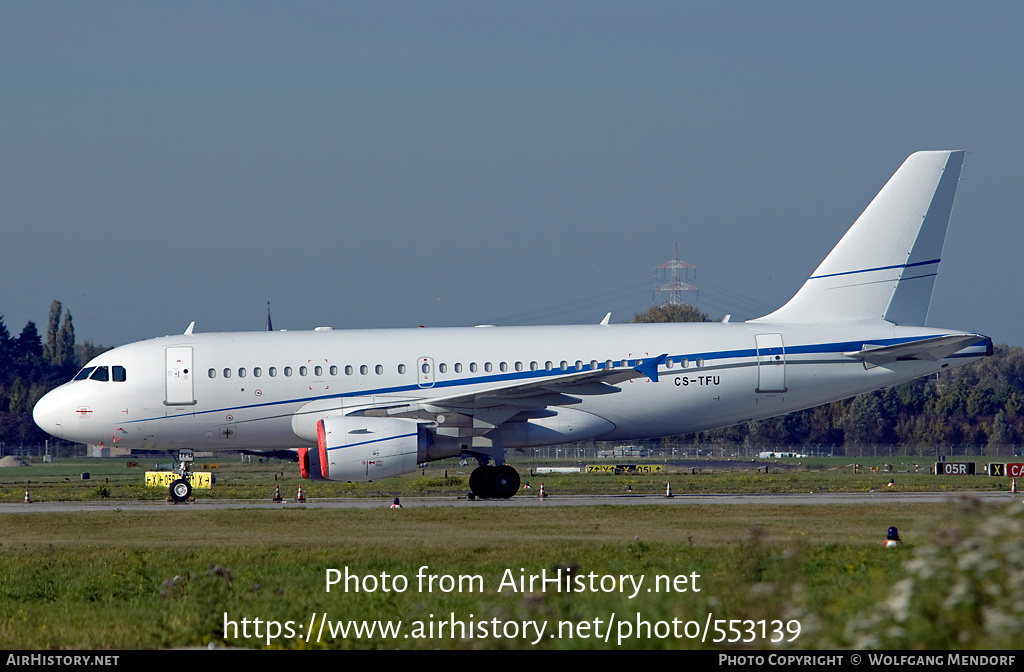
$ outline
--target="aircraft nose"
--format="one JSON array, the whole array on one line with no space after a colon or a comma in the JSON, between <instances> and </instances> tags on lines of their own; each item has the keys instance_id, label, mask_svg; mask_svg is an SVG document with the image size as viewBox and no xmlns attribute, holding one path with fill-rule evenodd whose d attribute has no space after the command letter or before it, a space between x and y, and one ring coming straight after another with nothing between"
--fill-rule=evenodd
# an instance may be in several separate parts
<instances>
[{"instance_id":1,"label":"aircraft nose","mask_svg":"<svg viewBox=\"0 0 1024 672\"><path fill-rule=\"evenodd\" d=\"M62 424L61 409L63 405L59 399L60 395L56 389L46 394L38 401L33 410L33 417L34 421L41 429L54 436L62 438Z\"/></svg>"}]
</instances>

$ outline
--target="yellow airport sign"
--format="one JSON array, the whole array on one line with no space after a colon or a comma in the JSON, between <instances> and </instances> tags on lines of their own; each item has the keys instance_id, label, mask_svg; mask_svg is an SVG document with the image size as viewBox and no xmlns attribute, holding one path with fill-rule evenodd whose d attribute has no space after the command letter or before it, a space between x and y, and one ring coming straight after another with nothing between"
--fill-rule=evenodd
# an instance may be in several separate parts
<instances>
[{"instance_id":1,"label":"yellow airport sign","mask_svg":"<svg viewBox=\"0 0 1024 672\"><path fill-rule=\"evenodd\" d=\"M145 475L147 486L158 487L169 487L171 483L180 478L180 475L174 472L164 471L159 472L147 471ZM193 489L211 489L213 484L212 472L194 472L190 474L189 480Z\"/></svg>"},{"instance_id":2,"label":"yellow airport sign","mask_svg":"<svg viewBox=\"0 0 1024 672\"><path fill-rule=\"evenodd\" d=\"M626 474L653 473L658 473L663 471L663 465L587 465L586 468L587 473L599 473Z\"/></svg>"}]
</instances>

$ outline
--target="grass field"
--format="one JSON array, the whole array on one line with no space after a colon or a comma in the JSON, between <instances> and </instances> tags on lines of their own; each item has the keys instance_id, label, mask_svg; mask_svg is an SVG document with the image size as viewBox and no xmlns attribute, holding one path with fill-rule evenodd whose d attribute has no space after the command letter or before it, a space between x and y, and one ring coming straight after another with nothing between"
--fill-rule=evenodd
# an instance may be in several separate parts
<instances>
[{"instance_id":1,"label":"grass field","mask_svg":"<svg viewBox=\"0 0 1024 672\"><path fill-rule=\"evenodd\" d=\"M133 649L215 645L278 648L891 648L1017 648L1024 623L1024 515L1019 506L985 507L967 498L959 504L748 506L615 506L520 508L309 509L294 505L278 510L117 510L62 514L22 513L0 517L0 647L11 649ZM948 481L924 474L861 472L825 466L823 471L676 473L672 488L700 487L721 492L847 490L883 487L890 477L902 487L993 485L987 476ZM164 497L139 486L141 470L118 461L88 460L81 464L34 465L0 473L4 491L32 480L33 499ZM372 484L325 484L327 496L385 496L419 493L465 494L464 474L440 470ZM222 465L214 496L267 499L275 484L298 485L291 464ZM546 487L560 493L664 487L663 476L601 476L544 475ZM510 585L534 575L556 576L559 570L576 590L563 592L564 583ZM885 551L880 546L889 525L898 525L905 544ZM330 569L352 578L326 591ZM380 625L402 621L402 630L381 632Z\"/></svg>"},{"instance_id":2,"label":"grass field","mask_svg":"<svg viewBox=\"0 0 1024 672\"><path fill-rule=\"evenodd\" d=\"M927 473L932 464L905 458L857 458L860 468L855 471L851 458L815 458L811 460L782 460L763 462L689 460L657 465L664 471L653 474L538 474L538 465L513 463L520 471L524 482L530 481L535 491L543 481L547 492L594 495L623 493L629 487L637 494L662 494L670 482L674 493L722 493L865 492L884 489L891 478L900 491L1004 491L1010 489L1009 479L984 476L948 477ZM455 459L430 464L425 469L396 478L366 483L327 482L303 480L295 463L277 460L240 462L236 456L196 463L195 471L211 471L217 480L213 490L194 493L201 498L269 500L279 485L284 498L293 498L300 484L306 498L466 495L471 467L460 467ZM160 500L166 497L166 488L145 487L143 474L154 467L153 461L110 459L66 460L0 470L0 502L21 502L27 487L33 501ZM984 465L996 458L975 458L979 473ZM562 462L561 466L583 467L577 462Z\"/></svg>"}]
</instances>

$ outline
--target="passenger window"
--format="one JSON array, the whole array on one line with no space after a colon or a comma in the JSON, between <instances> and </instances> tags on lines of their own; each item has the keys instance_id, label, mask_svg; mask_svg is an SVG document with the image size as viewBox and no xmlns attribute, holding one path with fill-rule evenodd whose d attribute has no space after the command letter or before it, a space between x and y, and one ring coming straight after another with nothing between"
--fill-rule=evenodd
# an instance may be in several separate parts
<instances>
[{"instance_id":1,"label":"passenger window","mask_svg":"<svg viewBox=\"0 0 1024 672\"><path fill-rule=\"evenodd\" d=\"M550 372L553 368L553 364L550 360L545 363L545 369Z\"/></svg>"},{"instance_id":2,"label":"passenger window","mask_svg":"<svg viewBox=\"0 0 1024 672\"><path fill-rule=\"evenodd\" d=\"M318 377L322 376L323 371L323 367L321 366L316 366L314 370L315 375Z\"/></svg>"},{"instance_id":3,"label":"passenger window","mask_svg":"<svg viewBox=\"0 0 1024 672\"><path fill-rule=\"evenodd\" d=\"M470 371L473 372L477 372L477 365L475 362L471 362L473 363L470 363Z\"/></svg>"},{"instance_id":4,"label":"passenger window","mask_svg":"<svg viewBox=\"0 0 1024 672\"><path fill-rule=\"evenodd\" d=\"M501 372L505 372L508 370L508 366L506 362L501 362L499 366Z\"/></svg>"},{"instance_id":5,"label":"passenger window","mask_svg":"<svg viewBox=\"0 0 1024 672\"><path fill-rule=\"evenodd\" d=\"M350 365L346 365L344 369L345 373L345 375L353 375L354 371L353 367Z\"/></svg>"},{"instance_id":6,"label":"passenger window","mask_svg":"<svg viewBox=\"0 0 1024 672\"><path fill-rule=\"evenodd\" d=\"M443 374L447 372L447 365L446 363L442 363L440 364L439 365L439 372Z\"/></svg>"},{"instance_id":7,"label":"passenger window","mask_svg":"<svg viewBox=\"0 0 1024 672\"><path fill-rule=\"evenodd\" d=\"M284 374L287 378L288 377L292 376L293 371L291 367L285 367L284 370Z\"/></svg>"},{"instance_id":8,"label":"passenger window","mask_svg":"<svg viewBox=\"0 0 1024 672\"><path fill-rule=\"evenodd\" d=\"M531 361L530 366L530 370L533 371L537 371L539 368L539 363L535 361Z\"/></svg>"},{"instance_id":9,"label":"passenger window","mask_svg":"<svg viewBox=\"0 0 1024 672\"><path fill-rule=\"evenodd\" d=\"M365 375L368 373L368 367L365 365L361 365L360 368L360 374Z\"/></svg>"},{"instance_id":10,"label":"passenger window","mask_svg":"<svg viewBox=\"0 0 1024 672\"><path fill-rule=\"evenodd\" d=\"M384 367L379 364L375 366L375 371L377 375L382 375L384 370Z\"/></svg>"},{"instance_id":11,"label":"passenger window","mask_svg":"<svg viewBox=\"0 0 1024 672\"><path fill-rule=\"evenodd\" d=\"M484 364L484 369L487 373L492 371L492 365L489 361Z\"/></svg>"},{"instance_id":12,"label":"passenger window","mask_svg":"<svg viewBox=\"0 0 1024 672\"><path fill-rule=\"evenodd\" d=\"M522 371L524 367L522 362L517 362L516 361L515 366L516 371Z\"/></svg>"},{"instance_id":13,"label":"passenger window","mask_svg":"<svg viewBox=\"0 0 1024 672\"><path fill-rule=\"evenodd\" d=\"M246 369L244 368L239 368L238 373L238 374L240 378L244 378L246 375Z\"/></svg>"},{"instance_id":14,"label":"passenger window","mask_svg":"<svg viewBox=\"0 0 1024 672\"><path fill-rule=\"evenodd\" d=\"M223 371L223 375L226 379L231 377L231 369L226 367Z\"/></svg>"},{"instance_id":15,"label":"passenger window","mask_svg":"<svg viewBox=\"0 0 1024 672\"><path fill-rule=\"evenodd\" d=\"M307 374L307 367L303 366L299 368L299 375L302 376L306 376Z\"/></svg>"},{"instance_id":16,"label":"passenger window","mask_svg":"<svg viewBox=\"0 0 1024 672\"><path fill-rule=\"evenodd\" d=\"M262 371L260 367L254 367L253 372L253 376L256 377L261 377L262 373Z\"/></svg>"},{"instance_id":17,"label":"passenger window","mask_svg":"<svg viewBox=\"0 0 1024 672\"><path fill-rule=\"evenodd\" d=\"M109 368L105 366L97 367L90 377L91 380L95 380L105 382L109 380Z\"/></svg>"},{"instance_id":18,"label":"passenger window","mask_svg":"<svg viewBox=\"0 0 1024 672\"><path fill-rule=\"evenodd\" d=\"M398 373L401 374L405 374L407 369L406 365L402 364L398 364Z\"/></svg>"},{"instance_id":19,"label":"passenger window","mask_svg":"<svg viewBox=\"0 0 1024 672\"><path fill-rule=\"evenodd\" d=\"M330 375L335 376L339 375L338 374L338 367L334 365L333 364L330 368Z\"/></svg>"},{"instance_id":20,"label":"passenger window","mask_svg":"<svg viewBox=\"0 0 1024 672\"><path fill-rule=\"evenodd\" d=\"M277 371L276 367L271 367L268 369L268 373L270 377L276 377L277 373Z\"/></svg>"},{"instance_id":21,"label":"passenger window","mask_svg":"<svg viewBox=\"0 0 1024 672\"><path fill-rule=\"evenodd\" d=\"M456 373L461 373L463 370L463 366L461 363L457 363L454 365L454 369Z\"/></svg>"},{"instance_id":22,"label":"passenger window","mask_svg":"<svg viewBox=\"0 0 1024 672\"><path fill-rule=\"evenodd\" d=\"M430 367L429 363L424 363L422 364L421 369L422 373L427 374L431 373L430 372Z\"/></svg>"},{"instance_id":23,"label":"passenger window","mask_svg":"<svg viewBox=\"0 0 1024 672\"><path fill-rule=\"evenodd\" d=\"M568 369L568 363L564 360L563 359L560 363L560 369L564 371Z\"/></svg>"},{"instance_id":24,"label":"passenger window","mask_svg":"<svg viewBox=\"0 0 1024 672\"><path fill-rule=\"evenodd\" d=\"M123 366L112 366L112 380L116 382L126 382L126 370Z\"/></svg>"},{"instance_id":25,"label":"passenger window","mask_svg":"<svg viewBox=\"0 0 1024 672\"><path fill-rule=\"evenodd\" d=\"M216 377L216 370L212 368L208 371L209 378L213 379L214 378Z\"/></svg>"}]
</instances>

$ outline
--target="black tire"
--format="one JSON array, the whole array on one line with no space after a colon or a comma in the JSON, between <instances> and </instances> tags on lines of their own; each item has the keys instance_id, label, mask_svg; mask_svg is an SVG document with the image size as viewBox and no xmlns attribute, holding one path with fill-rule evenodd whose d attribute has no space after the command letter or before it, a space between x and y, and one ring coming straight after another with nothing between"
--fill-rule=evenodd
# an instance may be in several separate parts
<instances>
[{"instance_id":1,"label":"black tire","mask_svg":"<svg viewBox=\"0 0 1024 672\"><path fill-rule=\"evenodd\" d=\"M491 475L493 468L489 466L480 466L471 473L469 481L470 489L477 497L487 498L491 497L489 486L490 481L492 480Z\"/></svg>"},{"instance_id":2,"label":"black tire","mask_svg":"<svg viewBox=\"0 0 1024 672\"><path fill-rule=\"evenodd\" d=\"M520 485L520 477L517 471L508 464L495 467L488 484L492 492L492 496L496 498L507 499L513 496L519 491Z\"/></svg>"},{"instance_id":3,"label":"black tire","mask_svg":"<svg viewBox=\"0 0 1024 672\"><path fill-rule=\"evenodd\" d=\"M185 479L176 479L169 487L169 493L172 499L177 502L182 502L186 501L190 498L192 491L192 487L189 481Z\"/></svg>"}]
</instances>

